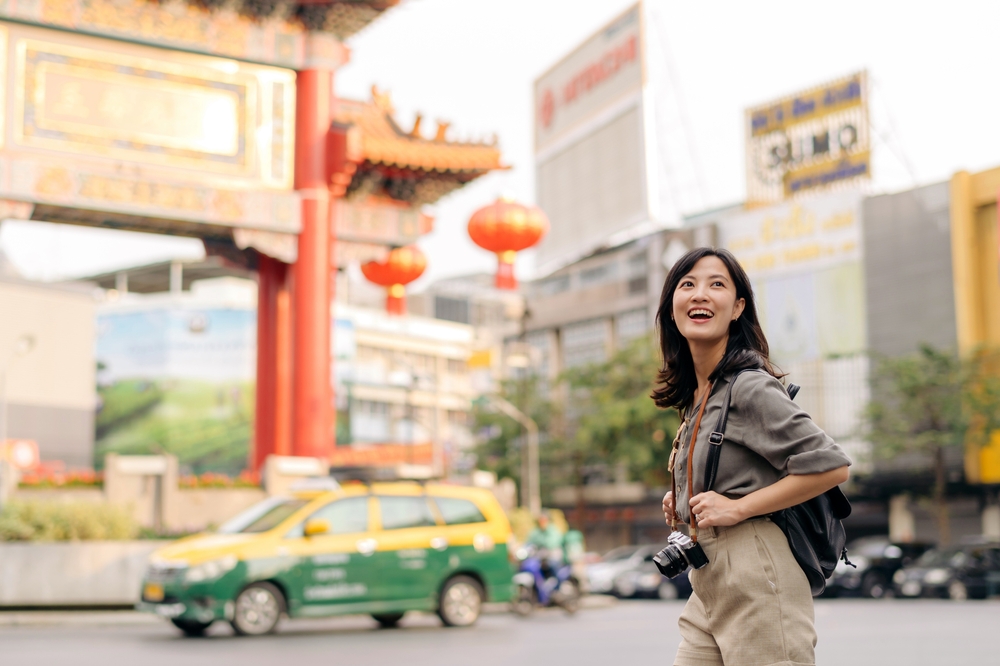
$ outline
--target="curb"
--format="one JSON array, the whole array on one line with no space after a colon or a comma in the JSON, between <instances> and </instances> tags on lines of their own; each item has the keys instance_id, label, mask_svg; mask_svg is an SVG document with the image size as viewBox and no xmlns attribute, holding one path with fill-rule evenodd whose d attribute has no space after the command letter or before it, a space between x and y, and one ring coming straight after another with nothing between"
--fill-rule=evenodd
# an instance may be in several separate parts
<instances>
[{"instance_id":1,"label":"curb","mask_svg":"<svg viewBox=\"0 0 1000 666\"><path fill-rule=\"evenodd\" d=\"M5 611L0 608L0 628L63 625L74 626L98 626L105 625L114 626L131 625L135 626L161 624L163 619L152 614L130 610L105 611L99 610L65 610ZM607 595L588 595L581 599L580 610L587 610L609 608L619 604L617 599ZM506 603L486 603L483 607L484 614L496 615L510 613L510 606Z\"/></svg>"},{"instance_id":2,"label":"curb","mask_svg":"<svg viewBox=\"0 0 1000 666\"><path fill-rule=\"evenodd\" d=\"M55 625L145 625L157 623L161 619L153 615L130 610L126 611L96 611L92 610L70 611L0 611L0 627L50 626Z\"/></svg>"}]
</instances>

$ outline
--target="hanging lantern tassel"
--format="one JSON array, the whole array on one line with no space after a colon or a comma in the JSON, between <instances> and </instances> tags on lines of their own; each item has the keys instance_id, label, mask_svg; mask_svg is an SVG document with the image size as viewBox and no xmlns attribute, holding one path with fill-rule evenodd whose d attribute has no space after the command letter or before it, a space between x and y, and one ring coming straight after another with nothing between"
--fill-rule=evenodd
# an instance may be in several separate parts
<instances>
[{"instance_id":1,"label":"hanging lantern tassel","mask_svg":"<svg viewBox=\"0 0 1000 666\"><path fill-rule=\"evenodd\" d=\"M496 253L498 258L498 267L495 284L498 289L515 290L518 286L514 271L514 264L517 252L534 246L548 230L549 224L545 215L538 207L522 205L507 199L502 198L474 212L468 224L468 231L473 242L484 249Z\"/></svg>"},{"instance_id":2,"label":"hanging lantern tassel","mask_svg":"<svg viewBox=\"0 0 1000 666\"><path fill-rule=\"evenodd\" d=\"M404 285L398 283L389 286L387 290L386 307L387 313L397 315L405 315L407 310L405 293L405 289Z\"/></svg>"},{"instance_id":3,"label":"hanging lantern tassel","mask_svg":"<svg viewBox=\"0 0 1000 666\"><path fill-rule=\"evenodd\" d=\"M395 315L406 315L405 285L420 277L426 268L427 263L426 258L420 249L412 245L406 247L393 249L389 254L385 262L370 261L361 266L362 272L368 280L376 284L387 288L386 309L387 313Z\"/></svg>"},{"instance_id":4,"label":"hanging lantern tassel","mask_svg":"<svg viewBox=\"0 0 1000 666\"><path fill-rule=\"evenodd\" d=\"M512 250L509 250L497 253L498 261L498 267L495 279L495 285L498 289L515 290L519 287L514 271L514 265L517 253Z\"/></svg>"}]
</instances>

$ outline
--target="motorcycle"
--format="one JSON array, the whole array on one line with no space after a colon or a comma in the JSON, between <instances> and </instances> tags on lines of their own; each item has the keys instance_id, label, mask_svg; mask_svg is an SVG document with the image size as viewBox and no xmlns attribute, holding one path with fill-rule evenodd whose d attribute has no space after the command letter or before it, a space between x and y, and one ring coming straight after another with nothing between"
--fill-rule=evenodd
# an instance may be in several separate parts
<instances>
[{"instance_id":1,"label":"motorcycle","mask_svg":"<svg viewBox=\"0 0 1000 666\"><path fill-rule=\"evenodd\" d=\"M569 564L562 563L556 566L550 566L551 561L562 562L562 557L550 557L548 553L530 544L517 550L516 556L519 561L519 571L513 576L514 594L512 602L513 611L522 616L527 616L537 607L559 606L571 615L579 608L581 596L581 587Z\"/></svg>"}]
</instances>

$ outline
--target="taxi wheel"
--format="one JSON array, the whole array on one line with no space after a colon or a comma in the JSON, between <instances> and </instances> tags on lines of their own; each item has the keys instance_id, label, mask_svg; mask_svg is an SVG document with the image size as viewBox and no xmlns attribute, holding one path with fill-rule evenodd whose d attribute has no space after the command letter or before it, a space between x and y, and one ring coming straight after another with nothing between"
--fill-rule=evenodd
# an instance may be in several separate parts
<instances>
[{"instance_id":1,"label":"taxi wheel","mask_svg":"<svg viewBox=\"0 0 1000 666\"><path fill-rule=\"evenodd\" d=\"M382 613L380 614L372 614L372 616L379 624L381 628L396 628L404 615L404 613Z\"/></svg>"},{"instance_id":2,"label":"taxi wheel","mask_svg":"<svg viewBox=\"0 0 1000 666\"><path fill-rule=\"evenodd\" d=\"M231 623L234 630L241 635L263 635L274 631L284 609L284 597L277 587L267 582L258 582L247 587L236 598L233 616Z\"/></svg>"},{"instance_id":3,"label":"taxi wheel","mask_svg":"<svg viewBox=\"0 0 1000 666\"><path fill-rule=\"evenodd\" d=\"M201 622L193 620L175 619L170 620L174 626L181 630L186 637L200 637L204 635L206 631L212 623L210 622Z\"/></svg>"},{"instance_id":4,"label":"taxi wheel","mask_svg":"<svg viewBox=\"0 0 1000 666\"><path fill-rule=\"evenodd\" d=\"M448 580L443 587L440 597L438 614L445 626L470 626L477 620L481 610L484 594L482 586L475 580L467 576L457 576Z\"/></svg>"}]
</instances>

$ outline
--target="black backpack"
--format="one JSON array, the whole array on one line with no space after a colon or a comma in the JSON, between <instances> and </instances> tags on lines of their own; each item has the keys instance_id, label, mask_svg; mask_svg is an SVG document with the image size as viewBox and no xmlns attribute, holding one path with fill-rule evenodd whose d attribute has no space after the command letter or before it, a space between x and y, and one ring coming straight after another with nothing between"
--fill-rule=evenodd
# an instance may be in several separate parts
<instances>
[{"instance_id":1,"label":"black backpack","mask_svg":"<svg viewBox=\"0 0 1000 666\"><path fill-rule=\"evenodd\" d=\"M819 596L825 590L826 584L841 558L850 566L855 566L847 559L846 536L842 521L851 514L850 502L839 487L835 487L822 494L801 504L771 514L770 518L785 534L792 552L808 579L813 596ZM710 445L703 490L710 491L715 483L730 406L732 390L739 375L751 369L745 369L734 374L728 385L722 410L715 431L710 434ZM790 398L794 399L800 387L790 383L786 389Z\"/></svg>"}]
</instances>

